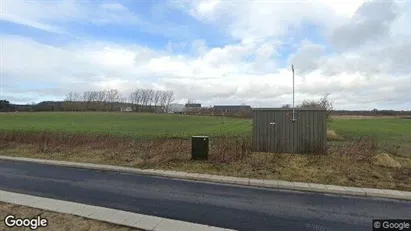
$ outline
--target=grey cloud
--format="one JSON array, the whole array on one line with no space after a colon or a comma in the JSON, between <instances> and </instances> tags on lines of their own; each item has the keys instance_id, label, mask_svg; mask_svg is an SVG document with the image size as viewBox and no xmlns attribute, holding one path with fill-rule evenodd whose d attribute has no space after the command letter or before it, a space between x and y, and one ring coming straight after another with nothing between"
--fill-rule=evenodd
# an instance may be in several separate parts
<instances>
[{"instance_id":1,"label":"grey cloud","mask_svg":"<svg viewBox=\"0 0 411 231\"><path fill-rule=\"evenodd\" d=\"M381 59L381 61L391 64L387 68L387 72L404 74L411 73L411 36L408 41L405 40L396 44L392 42L388 46L382 47L379 54L369 54L372 55L378 55ZM410 27L411 25L411 18L410 20Z\"/></svg>"},{"instance_id":2,"label":"grey cloud","mask_svg":"<svg viewBox=\"0 0 411 231\"><path fill-rule=\"evenodd\" d=\"M366 76L373 74L377 74L382 73L378 67L379 62L377 57L369 57L365 55L351 57L348 55L342 55L338 56L329 57L328 60L324 60L324 64L321 72L325 75L330 76L334 76L338 75L342 73L346 73L351 74L360 73Z\"/></svg>"},{"instance_id":3,"label":"grey cloud","mask_svg":"<svg viewBox=\"0 0 411 231\"><path fill-rule=\"evenodd\" d=\"M289 70L280 69L279 73L268 72L264 73L252 73L252 65L237 58L229 61L231 75L224 76L222 72L218 72L205 61L203 55L195 58L165 55L156 51L150 51L159 65L146 66L137 63L135 57L140 51L145 54L144 49L133 47L125 47L100 44L96 46L80 44L67 47L57 48L17 38L4 40L4 45L9 47L4 54L8 61L4 60L4 69L8 71L4 77L7 81L7 89L3 90L8 95L36 100L45 99L51 100L60 99L69 91L99 90L103 88L114 87L126 94L132 89L137 88L167 89L175 92L177 100L186 99L197 100L206 105L219 104L233 104L246 103L255 106L280 106L285 103L291 103L292 97L291 78ZM390 46L384 46L377 49L359 50L355 53L346 53L338 55L332 58L321 59L322 49L320 45L306 43L300 48L307 51L297 53L303 57L314 57L302 59L312 63L320 56L321 65L316 71L305 76L305 83L296 85L297 95L297 103L305 99L317 99L321 94L329 92L347 100L338 102L339 106L351 105L355 102L363 107L377 104L384 105L392 101L394 106L402 102L408 90L402 86L409 86L408 80L397 78L392 73L372 75L366 80L360 75L358 80L351 80L344 84L343 75L333 77L321 75L320 71L326 66L330 66L340 72L362 67L354 63L366 58L364 62L371 62L365 71L376 63L382 62L381 70L390 66L390 62L380 58L384 55L374 55L384 51ZM213 54L206 53L211 61L249 53L255 49L243 49L241 44L215 50ZM43 82L55 88L33 89L30 85L33 81ZM27 84L24 88L26 92L18 91L12 92L11 87L19 88L14 80ZM201 67L197 76L190 75L194 63ZM315 68L302 62L299 66L305 67L309 70ZM20 63L29 66L28 70L22 69ZM20 55L10 58L17 49ZM392 47L400 47L401 43L392 43ZM297 75L297 82L301 83L301 77ZM371 61L368 57L375 57ZM148 61L154 60L147 57ZM124 52L128 54L123 57ZM185 78L180 76L190 76Z\"/></svg>"},{"instance_id":4,"label":"grey cloud","mask_svg":"<svg viewBox=\"0 0 411 231\"><path fill-rule=\"evenodd\" d=\"M390 24L396 19L397 13L395 10L394 2L390 0L386 0L382 1L366 1L355 13L349 22L335 29L330 38L331 43L338 49L342 50L351 49L362 45L368 42L383 39L389 32Z\"/></svg>"},{"instance_id":5,"label":"grey cloud","mask_svg":"<svg viewBox=\"0 0 411 231\"><path fill-rule=\"evenodd\" d=\"M383 74L393 76L407 74L411 72L411 42L404 40L400 41L391 39L386 39L384 42L375 44L366 48L356 50L356 52L346 52L328 57L322 61L321 70L324 75L331 76L337 75L341 73L347 73L352 74L359 73L365 76L371 76L377 74Z\"/></svg>"},{"instance_id":6,"label":"grey cloud","mask_svg":"<svg viewBox=\"0 0 411 231\"><path fill-rule=\"evenodd\" d=\"M255 52L255 59L253 65L254 70L258 72L272 72L279 68L276 62L272 60L272 56L278 55L278 51L275 49L277 48L275 43L271 42L266 42L268 43L264 43L257 48Z\"/></svg>"},{"instance_id":7,"label":"grey cloud","mask_svg":"<svg viewBox=\"0 0 411 231\"><path fill-rule=\"evenodd\" d=\"M139 64L147 62L149 60L155 56L154 52L150 49L146 48L142 48L144 49L137 50L135 55L135 59L134 60L136 64Z\"/></svg>"},{"instance_id":8,"label":"grey cloud","mask_svg":"<svg viewBox=\"0 0 411 231\"><path fill-rule=\"evenodd\" d=\"M295 66L295 70L300 74L306 74L312 71L317 70L320 66L320 62L322 57L325 53L325 48L321 45L309 43L303 43L302 47L294 54L289 58L289 65L294 64Z\"/></svg>"},{"instance_id":9,"label":"grey cloud","mask_svg":"<svg viewBox=\"0 0 411 231\"><path fill-rule=\"evenodd\" d=\"M33 97L27 96L25 95L3 94L3 98L14 104L29 104L33 102Z\"/></svg>"},{"instance_id":10,"label":"grey cloud","mask_svg":"<svg viewBox=\"0 0 411 231\"><path fill-rule=\"evenodd\" d=\"M178 98L188 98L193 100L197 100L206 101L212 99L222 99L229 98L236 95L237 89L235 85L224 83L211 83L204 79L193 81L190 79L168 78L163 78L160 82L161 85L165 86L165 88L173 90Z\"/></svg>"}]
</instances>

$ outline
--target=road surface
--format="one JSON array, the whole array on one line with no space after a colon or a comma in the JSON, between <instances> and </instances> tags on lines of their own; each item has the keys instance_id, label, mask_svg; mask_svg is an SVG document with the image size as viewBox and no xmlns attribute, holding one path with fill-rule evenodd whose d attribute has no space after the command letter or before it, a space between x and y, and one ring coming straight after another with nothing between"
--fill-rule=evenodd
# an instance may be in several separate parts
<instances>
[{"instance_id":1,"label":"road surface","mask_svg":"<svg viewBox=\"0 0 411 231\"><path fill-rule=\"evenodd\" d=\"M285 230L292 231L311 230L318 231L341 230L372 230L372 219L390 218L405 219L411 219L411 202L396 200L364 198L360 197L345 197L322 194L246 187L178 180L134 174L98 171L20 162L0 161L0 190L34 195L117 209L151 215L226 228L249 231L254 230Z\"/></svg>"}]
</instances>

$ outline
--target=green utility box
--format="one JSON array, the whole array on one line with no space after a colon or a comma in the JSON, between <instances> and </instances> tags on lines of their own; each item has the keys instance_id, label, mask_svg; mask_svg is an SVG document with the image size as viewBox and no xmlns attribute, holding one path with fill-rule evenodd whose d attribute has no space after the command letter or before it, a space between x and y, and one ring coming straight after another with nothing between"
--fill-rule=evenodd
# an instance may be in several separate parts
<instances>
[{"instance_id":1,"label":"green utility box","mask_svg":"<svg viewBox=\"0 0 411 231\"><path fill-rule=\"evenodd\" d=\"M206 160L208 159L209 145L209 137L207 136L192 136L192 160Z\"/></svg>"}]
</instances>

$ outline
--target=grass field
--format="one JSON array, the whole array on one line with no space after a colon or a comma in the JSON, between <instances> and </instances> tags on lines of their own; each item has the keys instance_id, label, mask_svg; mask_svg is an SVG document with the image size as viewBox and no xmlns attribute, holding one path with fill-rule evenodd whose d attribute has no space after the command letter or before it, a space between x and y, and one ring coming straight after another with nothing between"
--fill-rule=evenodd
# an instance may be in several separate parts
<instances>
[{"instance_id":1,"label":"grass field","mask_svg":"<svg viewBox=\"0 0 411 231\"><path fill-rule=\"evenodd\" d=\"M369 117L361 118L361 117L353 119L344 117L342 118L336 118L331 122L329 124L330 129L335 130L336 133L348 140L357 139L367 137L376 139L380 149L391 154L402 155L411 157L411 120L407 119L402 119L395 117Z\"/></svg>"},{"instance_id":2,"label":"grass field","mask_svg":"<svg viewBox=\"0 0 411 231\"><path fill-rule=\"evenodd\" d=\"M377 138L381 140L386 140L411 141L411 120L405 119L401 119L394 117L387 118L381 117L362 118L353 119L337 118L329 124L332 129L337 131L341 135L347 137L365 137L363 136L373 137Z\"/></svg>"},{"instance_id":3,"label":"grass field","mask_svg":"<svg viewBox=\"0 0 411 231\"><path fill-rule=\"evenodd\" d=\"M174 136L181 137L201 134L213 136L246 135L251 135L252 124L251 120L220 117L192 116L168 114L122 113L103 113L97 112L79 113L39 112L37 113L6 113L0 114L0 130L7 131L15 130L34 131L52 131L76 133L108 133L116 135L151 136ZM357 138L362 137L373 137L383 140L411 141L411 120L403 119L378 117L349 119L342 117L337 117L328 125L331 129L336 131L340 136Z\"/></svg>"},{"instance_id":4,"label":"grass field","mask_svg":"<svg viewBox=\"0 0 411 231\"><path fill-rule=\"evenodd\" d=\"M18 156L126 166L133 167L162 169L193 172L259 178L367 187L411 190L411 120L390 117L374 118L335 118L328 126L344 139L329 142L330 146L329 153L325 155L305 155L278 153L252 153L250 140L252 125L251 120L217 117L209 117L155 114L117 113L15 113L11 114L0 114L0 155ZM192 135L207 135L211 136L209 160L204 162L191 161L191 142L188 138ZM133 137L154 137L154 139L129 139L130 134Z\"/></svg>"},{"instance_id":5,"label":"grass field","mask_svg":"<svg viewBox=\"0 0 411 231\"><path fill-rule=\"evenodd\" d=\"M37 113L26 113L0 114L0 130L7 131L13 130L36 131L48 131L84 133L109 133L115 135L152 136L175 136L179 137L203 134L212 136L241 135L251 132L251 121L231 118L217 117L205 117L168 114L122 113L102 113L98 112L94 113L79 113L39 112Z\"/></svg>"},{"instance_id":6,"label":"grass field","mask_svg":"<svg viewBox=\"0 0 411 231\"><path fill-rule=\"evenodd\" d=\"M57 132L71 134L108 134L116 136L138 137L173 137L188 138L194 135L207 135L211 137L226 136L226 137L239 136L251 137L252 124L252 120L221 117L192 116L169 114L121 113L113 113L91 112L81 113L47 112L40 112L38 113L6 113L0 114L0 131L23 131L38 132L42 131ZM346 140L358 139L362 137L368 137L377 139L381 147L385 148L385 151L397 154L403 154L411 156L411 120L403 119L399 119L395 117L343 117L335 117L329 124L329 129L334 131Z\"/></svg>"}]
</instances>

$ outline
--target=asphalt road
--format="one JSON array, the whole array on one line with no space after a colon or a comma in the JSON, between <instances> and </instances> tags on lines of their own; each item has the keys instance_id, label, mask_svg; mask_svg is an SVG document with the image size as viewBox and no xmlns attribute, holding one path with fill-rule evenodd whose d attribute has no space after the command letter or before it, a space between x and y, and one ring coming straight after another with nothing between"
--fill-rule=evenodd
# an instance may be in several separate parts
<instances>
[{"instance_id":1,"label":"asphalt road","mask_svg":"<svg viewBox=\"0 0 411 231\"><path fill-rule=\"evenodd\" d=\"M240 230L299 230L313 230L318 231L341 230L372 230L372 219L395 218L400 219L411 218L411 202L395 200L387 200L356 197L345 197L314 193L306 193L281 190L274 190L218 184L169 179L135 174L127 174L97 171L19 162L0 161L0 190L15 192L71 201L174 219Z\"/></svg>"}]
</instances>

